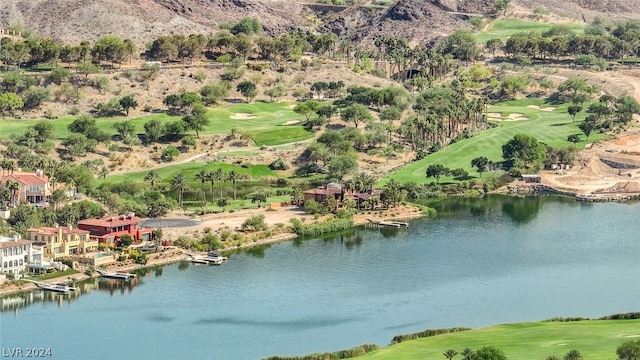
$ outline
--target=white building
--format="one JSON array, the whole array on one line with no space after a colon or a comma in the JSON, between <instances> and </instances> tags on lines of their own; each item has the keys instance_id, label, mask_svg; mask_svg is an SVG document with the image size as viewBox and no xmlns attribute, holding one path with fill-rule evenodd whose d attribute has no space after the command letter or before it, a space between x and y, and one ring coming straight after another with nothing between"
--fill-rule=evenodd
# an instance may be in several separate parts
<instances>
[{"instance_id":1,"label":"white building","mask_svg":"<svg viewBox=\"0 0 640 360\"><path fill-rule=\"evenodd\" d=\"M0 236L0 273L12 273L17 275L25 271L27 263L32 262L34 254L31 241L21 239L20 236L15 236L11 238Z\"/></svg>"}]
</instances>

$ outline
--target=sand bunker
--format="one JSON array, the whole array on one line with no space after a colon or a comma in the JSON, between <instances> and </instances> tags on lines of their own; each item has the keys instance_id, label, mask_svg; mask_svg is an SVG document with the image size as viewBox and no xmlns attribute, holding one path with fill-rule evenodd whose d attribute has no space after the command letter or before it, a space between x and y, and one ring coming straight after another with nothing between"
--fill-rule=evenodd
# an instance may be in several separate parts
<instances>
[{"instance_id":1,"label":"sand bunker","mask_svg":"<svg viewBox=\"0 0 640 360\"><path fill-rule=\"evenodd\" d=\"M632 335L624 335L621 337L630 338L635 338L640 337L640 334L634 334Z\"/></svg>"},{"instance_id":2,"label":"sand bunker","mask_svg":"<svg viewBox=\"0 0 640 360\"><path fill-rule=\"evenodd\" d=\"M247 119L252 119L256 118L256 116L250 113L237 113L229 117L232 119L244 120Z\"/></svg>"},{"instance_id":3,"label":"sand bunker","mask_svg":"<svg viewBox=\"0 0 640 360\"><path fill-rule=\"evenodd\" d=\"M487 113L487 117L490 118L495 118L500 119L502 118L502 114L500 113Z\"/></svg>"},{"instance_id":4,"label":"sand bunker","mask_svg":"<svg viewBox=\"0 0 640 360\"><path fill-rule=\"evenodd\" d=\"M534 109L547 112L551 112L555 110L557 108L553 107L549 107L541 108L540 106L536 105L530 105L526 107L529 108Z\"/></svg>"},{"instance_id":5,"label":"sand bunker","mask_svg":"<svg viewBox=\"0 0 640 360\"><path fill-rule=\"evenodd\" d=\"M287 126L285 125L292 125L297 124L301 122L300 120L290 120L283 124L283 125Z\"/></svg>"}]
</instances>

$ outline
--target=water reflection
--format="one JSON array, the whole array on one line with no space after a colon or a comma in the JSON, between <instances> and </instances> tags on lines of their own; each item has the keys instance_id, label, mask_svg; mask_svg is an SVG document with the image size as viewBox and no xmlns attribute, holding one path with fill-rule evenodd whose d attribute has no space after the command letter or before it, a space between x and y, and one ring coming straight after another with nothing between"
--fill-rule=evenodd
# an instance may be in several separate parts
<instances>
[{"instance_id":1,"label":"water reflection","mask_svg":"<svg viewBox=\"0 0 640 360\"><path fill-rule=\"evenodd\" d=\"M76 291L67 293L66 294L47 291L40 289L8 295L0 298L0 312L13 312L17 315L20 309L39 303L56 303L60 306L66 303L70 304L83 295L89 294L92 291L100 291L107 292L112 296L118 293L123 294L128 293L132 293L134 289L140 282L138 278L129 280L109 279L100 277L86 280L74 283L70 286L76 287Z\"/></svg>"}]
</instances>

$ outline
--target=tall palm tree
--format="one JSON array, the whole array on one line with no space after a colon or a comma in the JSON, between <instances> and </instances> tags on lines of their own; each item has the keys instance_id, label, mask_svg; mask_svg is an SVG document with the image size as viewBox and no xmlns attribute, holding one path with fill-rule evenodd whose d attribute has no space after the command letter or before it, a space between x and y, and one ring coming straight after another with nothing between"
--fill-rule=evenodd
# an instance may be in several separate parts
<instances>
[{"instance_id":1,"label":"tall palm tree","mask_svg":"<svg viewBox=\"0 0 640 360\"><path fill-rule=\"evenodd\" d=\"M470 348L465 348L462 352L461 354L463 358L463 360L474 360L475 358L475 352Z\"/></svg>"},{"instance_id":2,"label":"tall palm tree","mask_svg":"<svg viewBox=\"0 0 640 360\"><path fill-rule=\"evenodd\" d=\"M11 204L13 205L17 205L17 200L16 202L17 195L20 189L20 185L17 181L9 179L5 183L5 187L10 191L11 197Z\"/></svg>"},{"instance_id":3,"label":"tall palm tree","mask_svg":"<svg viewBox=\"0 0 640 360\"><path fill-rule=\"evenodd\" d=\"M206 199L205 184L209 179L209 174L206 170L202 169L197 173L196 172L195 178L201 182L202 198L206 206Z\"/></svg>"},{"instance_id":4,"label":"tall palm tree","mask_svg":"<svg viewBox=\"0 0 640 360\"><path fill-rule=\"evenodd\" d=\"M223 198L223 185L222 183L228 180L228 175L221 167L213 171L215 177L219 184L220 196L220 198Z\"/></svg>"},{"instance_id":5,"label":"tall palm tree","mask_svg":"<svg viewBox=\"0 0 640 360\"><path fill-rule=\"evenodd\" d=\"M231 170L227 175L228 180L232 182L233 194L233 199L236 200L236 183L245 179L246 179L246 175L239 173L234 170Z\"/></svg>"},{"instance_id":6,"label":"tall palm tree","mask_svg":"<svg viewBox=\"0 0 640 360\"><path fill-rule=\"evenodd\" d=\"M211 185L211 191L212 193L211 202L215 202L215 194L214 189L215 183L217 180L216 174L214 169L206 174L206 178L208 182L209 181Z\"/></svg>"},{"instance_id":7,"label":"tall palm tree","mask_svg":"<svg viewBox=\"0 0 640 360\"><path fill-rule=\"evenodd\" d=\"M564 360L582 360L583 358L579 351L572 349L564 356Z\"/></svg>"},{"instance_id":8,"label":"tall palm tree","mask_svg":"<svg viewBox=\"0 0 640 360\"><path fill-rule=\"evenodd\" d=\"M183 206L183 195L184 191L186 191L190 190L189 182L185 175L183 173L179 173L175 175L171 181L171 189L176 190L179 192L179 207L182 208Z\"/></svg>"},{"instance_id":9,"label":"tall palm tree","mask_svg":"<svg viewBox=\"0 0 640 360\"><path fill-rule=\"evenodd\" d=\"M146 182L149 182L152 189L154 189L155 183L160 180L160 176L159 175L155 170L150 170L145 176L143 180Z\"/></svg>"}]
</instances>

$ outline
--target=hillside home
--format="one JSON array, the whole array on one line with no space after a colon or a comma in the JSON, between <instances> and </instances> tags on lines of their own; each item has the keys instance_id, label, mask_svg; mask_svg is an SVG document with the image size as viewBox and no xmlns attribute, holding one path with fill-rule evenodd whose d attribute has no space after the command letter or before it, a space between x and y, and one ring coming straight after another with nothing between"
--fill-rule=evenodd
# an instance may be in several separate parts
<instances>
[{"instance_id":1,"label":"hillside home","mask_svg":"<svg viewBox=\"0 0 640 360\"><path fill-rule=\"evenodd\" d=\"M52 192L51 184L50 184L49 179L41 170L37 170L35 173L23 172L13 172L13 173L0 176L0 181L3 185L9 180L15 181L21 186L16 195L17 195L16 203L21 203L28 202L34 204L43 203L48 201L48 199Z\"/></svg>"},{"instance_id":2,"label":"hillside home","mask_svg":"<svg viewBox=\"0 0 640 360\"><path fill-rule=\"evenodd\" d=\"M141 241L148 241L152 239L152 229L148 228L140 228L141 219L131 212L127 215L123 215L106 217L99 219L87 219L78 221L79 228L90 232L90 237L102 243L110 244L115 246L119 245L120 238L124 235L130 235L136 242Z\"/></svg>"},{"instance_id":3,"label":"hillside home","mask_svg":"<svg viewBox=\"0 0 640 360\"><path fill-rule=\"evenodd\" d=\"M56 227L28 228L27 233L27 238L35 243L41 243L43 247L44 256L53 259L60 257L68 257L72 255L91 253L97 251L98 247L98 241L91 239L88 231L71 227Z\"/></svg>"},{"instance_id":4,"label":"hillside home","mask_svg":"<svg viewBox=\"0 0 640 360\"><path fill-rule=\"evenodd\" d=\"M16 275L25 271L27 263L32 261L32 242L30 241L21 239L20 236L8 237L0 236L0 273L12 273Z\"/></svg>"}]
</instances>

